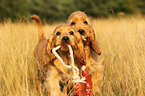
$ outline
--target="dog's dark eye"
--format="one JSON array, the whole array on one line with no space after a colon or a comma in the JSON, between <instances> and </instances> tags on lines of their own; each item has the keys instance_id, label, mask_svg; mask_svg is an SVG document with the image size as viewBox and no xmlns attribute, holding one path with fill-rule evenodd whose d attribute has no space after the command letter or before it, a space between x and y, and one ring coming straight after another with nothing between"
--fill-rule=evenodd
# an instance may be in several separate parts
<instances>
[{"instance_id":1,"label":"dog's dark eye","mask_svg":"<svg viewBox=\"0 0 145 96\"><path fill-rule=\"evenodd\" d=\"M71 26L75 25L75 22L73 22L72 21Z\"/></svg>"},{"instance_id":2,"label":"dog's dark eye","mask_svg":"<svg viewBox=\"0 0 145 96\"><path fill-rule=\"evenodd\" d=\"M84 21L84 24L88 24L88 22L86 21Z\"/></svg>"},{"instance_id":3,"label":"dog's dark eye","mask_svg":"<svg viewBox=\"0 0 145 96\"><path fill-rule=\"evenodd\" d=\"M60 35L62 33L58 32L57 31L56 35Z\"/></svg>"},{"instance_id":4,"label":"dog's dark eye","mask_svg":"<svg viewBox=\"0 0 145 96\"><path fill-rule=\"evenodd\" d=\"M74 35L74 32L72 31L68 32L72 35Z\"/></svg>"}]
</instances>

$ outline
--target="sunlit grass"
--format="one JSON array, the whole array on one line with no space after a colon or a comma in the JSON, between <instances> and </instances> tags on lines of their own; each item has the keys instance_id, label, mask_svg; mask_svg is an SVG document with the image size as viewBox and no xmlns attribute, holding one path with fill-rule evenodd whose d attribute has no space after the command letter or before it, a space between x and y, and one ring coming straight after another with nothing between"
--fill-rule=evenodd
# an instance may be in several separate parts
<instances>
[{"instance_id":1,"label":"sunlit grass","mask_svg":"<svg viewBox=\"0 0 145 96\"><path fill-rule=\"evenodd\" d=\"M123 95L131 96L135 95L140 96L144 96L145 94L145 67L145 19L139 18L128 18L124 19L119 19L99 20L95 20L93 23L96 33L96 35L99 39L102 45L104 52L105 59L104 64L105 68L104 73L104 77L103 94L106 95Z\"/></svg>"},{"instance_id":2,"label":"sunlit grass","mask_svg":"<svg viewBox=\"0 0 145 96\"><path fill-rule=\"evenodd\" d=\"M102 90L102 95L108 96L112 95L133 96L145 96L145 19L141 18L131 18L127 18L113 19L114 18L106 19L101 19L93 20L92 23L94 29L96 33L96 36L100 42L102 46L104 57L104 78L103 82L104 82ZM34 48L38 41L38 37L37 26L35 23L11 23L9 20L8 22L0 25L0 96L38 96L38 92L35 79L33 63L33 52ZM45 24L44 27L45 35L47 36L52 33L55 27L60 24L49 25Z\"/></svg>"}]
</instances>

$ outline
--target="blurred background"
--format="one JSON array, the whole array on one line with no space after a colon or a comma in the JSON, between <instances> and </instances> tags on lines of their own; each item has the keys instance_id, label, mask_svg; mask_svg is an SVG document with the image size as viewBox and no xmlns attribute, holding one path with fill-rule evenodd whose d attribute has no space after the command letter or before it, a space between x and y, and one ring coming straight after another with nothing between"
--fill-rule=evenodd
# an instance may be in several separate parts
<instances>
[{"instance_id":1,"label":"blurred background","mask_svg":"<svg viewBox=\"0 0 145 96\"><path fill-rule=\"evenodd\" d=\"M62 21L66 20L70 13L71 13L74 11L78 11L78 10L86 12L88 16L94 17L95 18L104 17L106 18L110 16L126 15L143 14L145 14L145 0L0 0L0 22L2 22L8 19L10 19L13 21L25 20L28 18L29 21L31 15L33 14L37 14L41 19L46 20L47 23L52 23L57 21Z\"/></svg>"}]
</instances>

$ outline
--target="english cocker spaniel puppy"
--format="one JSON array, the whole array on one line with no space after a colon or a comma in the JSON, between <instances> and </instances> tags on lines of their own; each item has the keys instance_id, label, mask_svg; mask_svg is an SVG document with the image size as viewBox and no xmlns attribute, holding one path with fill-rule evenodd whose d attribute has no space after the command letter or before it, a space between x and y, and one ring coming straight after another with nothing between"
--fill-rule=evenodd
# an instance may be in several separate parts
<instances>
[{"instance_id":1,"label":"english cocker spaniel puppy","mask_svg":"<svg viewBox=\"0 0 145 96\"><path fill-rule=\"evenodd\" d=\"M102 52L100 47L100 43L99 45L98 41L95 36L95 33L91 25L91 21L90 23L88 16L85 13L80 11L75 11L77 12L73 12L68 18L67 23L68 24L74 28L75 28L76 31L81 34L85 49L86 59L86 63L87 61L86 66L89 71L90 71L92 83L92 91L94 95L97 93L99 94L101 91L103 76L103 65L102 67L103 57Z\"/></svg>"},{"instance_id":2,"label":"english cocker spaniel puppy","mask_svg":"<svg viewBox=\"0 0 145 96\"><path fill-rule=\"evenodd\" d=\"M71 83L73 74L71 69L65 68L60 62L54 55L52 52L52 49L58 46L62 46L61 47L57 52L65 63L65 64L69 65L71 63L69 50L67 45L69 45L72 47L74 54L75 61L75 65L79 68L81 67L80 63L82 64L86 62L85 59L85 54L84 49L83 42L79 33L75 32L75 30L70 26L66 24L63 24L56 27L53 33L48 38L48 39L45 38L42 27L42 24L39 17L35 15L31 16L31 18L35 20L37 20L36 21L38 25L38 33L39 41L36 47L35 48L34 53L35 59L36 57L38 72L40 72L36 74L38 74L38 78L37 79L42 82L44 79L45 81L44 85L45 84L48 90L49 95L52 96L63 96L67 94L67 92L66 92L69 85L73 84ZM66 85L67 87L65 87Z\"/></svg>"}]
</instances>

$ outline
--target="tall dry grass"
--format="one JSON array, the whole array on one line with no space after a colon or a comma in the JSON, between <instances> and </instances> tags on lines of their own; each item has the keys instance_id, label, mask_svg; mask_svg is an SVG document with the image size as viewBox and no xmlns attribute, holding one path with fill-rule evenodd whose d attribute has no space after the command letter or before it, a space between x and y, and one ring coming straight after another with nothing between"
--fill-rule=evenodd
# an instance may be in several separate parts
<instances>
[{"instance_id":1,"label":"tall dry grass","mask_svg":"<svg viewBox=\"0 0 145 96\"><path fill-rule=\"evenodd\" d=\"M102 46L104 57L104 63L103 61L104 69L104 78L103 82L104 82L101 95L108 96L145 96L145 18L131 18L127 18L113 19L114 18L107 19L103 19L93 20L92 24L94 29L96 33L96 37L98 38ZM0 24L0 96L38 96L38 92L34 73L33 60L33 51L36 44L38 40L38 36L37 27L35 23L15 23L7 22L9 23ZM55 27L60 24L56 24L54 25L44 25L44 29L46 36L52 33Z\"/></svg>"}]
</instances>

